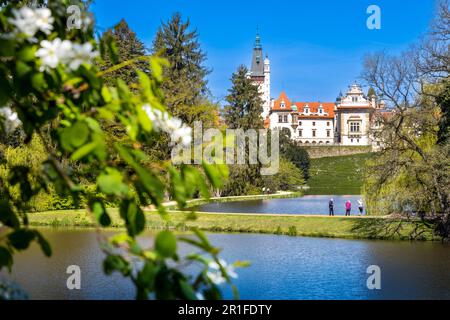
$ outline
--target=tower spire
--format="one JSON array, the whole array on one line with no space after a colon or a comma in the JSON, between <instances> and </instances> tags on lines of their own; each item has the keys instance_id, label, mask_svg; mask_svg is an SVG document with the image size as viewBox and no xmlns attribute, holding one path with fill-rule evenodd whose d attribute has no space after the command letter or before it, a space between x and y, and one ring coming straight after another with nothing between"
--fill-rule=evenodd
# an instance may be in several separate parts
<instances>
[{"instance_id":1,"label":"tower spire","mask_svg":"<svg viewBox=\"0 0 450 320\"><path fill-rule=\"evenodd\" d=\"M262 49L260 36L259 33L259 28L257 25L256 31L256 35L255 40L254 49Z\"/></svg>"},{"instance_id":2,"label":"tower spire","mask_svg":"<svg viewBox=\"0 0 450 320\"><path fill-rule=\"evenodd\" d=\"M263 76L264 74L264 70L263 55L261 41L259 33L259 27L257 26L255 41L253 51L252 64L250 72L251 72L252 76Z\"/></svg>"}]
</instances>

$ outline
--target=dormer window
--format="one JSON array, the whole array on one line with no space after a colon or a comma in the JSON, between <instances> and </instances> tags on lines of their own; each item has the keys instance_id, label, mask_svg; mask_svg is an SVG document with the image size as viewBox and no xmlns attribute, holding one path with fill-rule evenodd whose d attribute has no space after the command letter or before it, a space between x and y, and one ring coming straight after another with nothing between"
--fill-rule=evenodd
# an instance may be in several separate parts
<instances>
[{"instance_id":1,"label":"dormer window","mask_svg":"<svg viewBox=\"0 0 450 320\"><path fill-rule=\"evenodd\" d=\"M324 108L320 107L319 107L318 111L319 109L319 114L323 114L323 109Z\"/></svg>"},{"instance_id":2,"label":"dormer window","mask_svg":"<svg viewBox=\"0 0 450 320\"><path fill-rule=\"evenodd\" d=\"M305 114L308 114L309 112L309 107L307 106L305 106L304 111Z\"/></svg>"},{"instance_id":3,"label":"dormer window","mask_svg":"<svg viewBox=\"0 0 450 320\"><path fill-rule=\"evenodd\" d=\"M285 101L283 100L280 105L281 108L285 108L286 106Z\"/></svg>"}]
</instances>

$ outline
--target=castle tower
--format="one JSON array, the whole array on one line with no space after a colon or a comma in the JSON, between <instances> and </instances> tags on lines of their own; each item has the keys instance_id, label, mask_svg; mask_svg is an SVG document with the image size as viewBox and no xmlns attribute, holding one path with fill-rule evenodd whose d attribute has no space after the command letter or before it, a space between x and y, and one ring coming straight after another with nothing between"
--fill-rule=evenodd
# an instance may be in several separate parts
<instances>
[{"instance_id":1,"label":"castle tower","mask_svg":"<svg viewBox=\"0 0 450 320\"><path fill-rule=\"evenodd\" d=\"M258 32L257 32L254 46L253 51L252 62L250 72L250 77L255 85L257 85L263 101L263 107L262 118L264 119L268 116L270 109L270 62L267 56L263 61L263 53L261 44L261 40Z\"/></svg>"}]
</instances>

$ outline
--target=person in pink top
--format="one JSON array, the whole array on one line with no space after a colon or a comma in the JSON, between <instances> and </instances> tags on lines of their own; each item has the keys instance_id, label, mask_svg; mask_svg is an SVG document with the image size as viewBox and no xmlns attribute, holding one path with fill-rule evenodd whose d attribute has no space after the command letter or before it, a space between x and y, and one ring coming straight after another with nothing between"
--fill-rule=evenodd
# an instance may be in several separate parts
<instances>
[{"instance_id":1,"label":"person in pink top","mask_svg":"<svg viewBox=\"0 0 450 320\"><path fill-rule=\"evenodd\" d=\"M350 216L351 208L351 203L348 199L345 204L346 211L345 216Z\"/></svg>"}]
</instances>

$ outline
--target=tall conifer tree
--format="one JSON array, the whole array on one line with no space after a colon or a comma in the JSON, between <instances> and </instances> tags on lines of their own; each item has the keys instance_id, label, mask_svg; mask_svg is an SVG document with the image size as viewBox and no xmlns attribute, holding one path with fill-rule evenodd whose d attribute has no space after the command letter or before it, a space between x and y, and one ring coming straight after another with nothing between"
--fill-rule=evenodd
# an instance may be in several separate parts
<instances>
[{"instance_id":1,"label":"tall conifer tree","mask_svg":"<svg viewBox=\"0 0 450 320\"><path fill-rule=\"evenodd\" d=\"M196 30L191 30L190 20L183 21L180 13L175 13L169 21L162 24L157 33L153 43L152 53L167 59L171 65L163 70L164 80L162 85L162 89L164 93L166 105L173 115L178 117L190 125L195 121L203 121L205 126L212 125L211 120L216 117L217 106L208 101L208 92L206 76L211 72L204 65L206 59L206 55L201 48L198 38L199 36Z\"/></svg>"},{"instance_id":2,"label":"tall conifer tree","mask_svg":"<svg viewBox=\"0 0 450 320\"><path fill-rule=\"evenodd\" d=\"M107 41L108 37L112 37L117 48L117 62L119 63L147 55L146 54L146 50L142 41L137 37L136 33L132 30L123 18L113 29L106 32L102 37L101 41ZM135 68L137 67L138 69L147 73L149 72L148 62L144 61L137 61L134 65L128 66L107 74L105 75L105 79L109 82L114 82L118 78L122 79L128 84L133 83L138 81L138 77ZM108 54L103 55L104 64L100 67L105 70L115 65L111 60Z\"/></svg>"}]
</instances>

